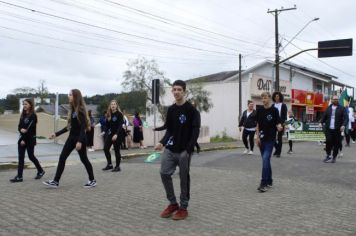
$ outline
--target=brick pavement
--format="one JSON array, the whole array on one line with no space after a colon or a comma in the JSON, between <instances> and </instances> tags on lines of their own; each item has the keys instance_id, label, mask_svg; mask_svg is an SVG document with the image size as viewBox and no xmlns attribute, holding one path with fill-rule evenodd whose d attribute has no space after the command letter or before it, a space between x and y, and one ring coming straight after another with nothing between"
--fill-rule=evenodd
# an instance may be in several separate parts
<instances>
[{"instance_id":1,"label":"brick pavement","mask_svg":"<svg viewBox=\"0 0 356 236\"><path fill-rule=\"evenodd\" d=\"M301 179L278 169L293 161L291 157L279 160L272 160L275 171L275 185L271 191L261 194L256 191L257 183L260 176L260 163L257 157L243 157L234 150L228 152L206 153L200 154L199 158L193 159L191 174L192 182L191 200L189 209L190 215L185 221L175 222L170 219L161 219L158 214L167 205L159 174L159 164L143 164L139 159L123 162L122 167L123 171L119 173L102 173L103 162L93 164L98 185L94 190L81 188L87 178L83 165L74 165L66 167L59 189L48 189L38 181L31 179L36 170L25 170L25 182L11 185L7 180L13 176L14 171L0 171L0 200L1 204L0 219L0 235L203 235L356 235L356 189L336 182L330 184L322 181L309 181L307 171ZM213 154L227 157L223 159L229 166L199 164L198 160L206 157L209 162L214 160ZM303 148L304 161L306 167L318 157L306 158L315 152L315 148ZM317 164L324 170L333 168L335 172L343 165L341 161L334 164ZM351 159L354 148L348 150L349 158L344 161L349 166L355 166L356 161ZM238 164L242 161L250 164L233 167L227 160L236 159ZM53 177L55 168L47 168L45 179ZM174 176L175 186L179 192L178 176ZM319 175L328 173L322 170ZM312 173L310 178L314 178Z\"/></svg>"}]
</instances>

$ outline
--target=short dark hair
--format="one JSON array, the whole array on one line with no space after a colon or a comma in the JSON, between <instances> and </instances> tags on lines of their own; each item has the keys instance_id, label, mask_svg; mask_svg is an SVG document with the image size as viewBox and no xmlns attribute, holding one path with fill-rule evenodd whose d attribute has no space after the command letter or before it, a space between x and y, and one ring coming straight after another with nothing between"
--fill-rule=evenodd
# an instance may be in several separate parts
<instances>
[{"instance_id":1,"label":"short dark hair","mask_svg":"<svg viewBox=\"0 0 356 236\"><path fill-rule=\"evenodd\" d=\"M273 102L276 102L275 99L277 95L279 95L279 99L282 104L284 100L284 97L281 92L277 91L273 93L272 98Z\"/></svg>"},{"instance_id":2,"label":"short dark hair","mask_svg":"<svg viewBox=\"0 0 356 236\"><path fill-rule=\"evenodd\" d=\"M175 82L174 80L172 87L177 86L181 86L183 89L184 92L186 89L186 83L184 81L180 80L176 80Z\"/></svg>"},{"instance_id":3,"label":"short dark hair","mask_svg":"<svg viewBox=\"0 0 356 236\"><path fill-rule=\"evenodd\" d=\"M247 104L250 105L248 104L253 103L253 101L252 100L248 100Z\"/></svg>"}]
</instances>

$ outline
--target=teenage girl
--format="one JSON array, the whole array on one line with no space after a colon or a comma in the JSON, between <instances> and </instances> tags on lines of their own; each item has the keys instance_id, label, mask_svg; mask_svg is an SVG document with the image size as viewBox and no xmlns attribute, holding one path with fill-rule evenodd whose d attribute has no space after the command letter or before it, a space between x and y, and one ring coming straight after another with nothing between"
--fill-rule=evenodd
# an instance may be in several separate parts
<instances>
[{"instance_id":1,"label":"teenage girl","mask_svg":"<svg viewBox=\"0 0 356 236\"><path fill-rule=\"evenodd\" d=\"M107 166L102 169L104 171L112 169L112 172L117 172L121 170L120 167L121 158L120 147L123 136L124 129L123 128L124 120L123 115L120 109L116 100L112 100L108 108L106 118L107 116L106 125L105 137L104 146L104 151L107 161ZM114 169L113 167L111 157L110 149L113 144L114 148L116 161L116 165Z\"/></svg>"},{"instance_id":2,"label":"teenage girl","mask_svg":"<svg viewBox=\"0 0 356 236\"><path fill-rule=\"evenodd\" d=\"M60 179L65 167L66 160L73 150L76 149L80 157L80 158L86 169L89 177L89 182L83 186L86 188L91 188L96 186L96 181L94 178L93 169L91 164L87 156L86 143L86 130L88 130L90 126L90 122L88 117L84 100L81 93L79 89L72 89L69 94L68 97L70 105L70 110L68 114L68 121L67 126L61 130L51 135L50 140L68 131L70 131L69 135L67 139L60 155L56 173L54 179L42 183L50 187L57 188L59 184Z\"/></svg>"},{"instance_id":3,"label":"teenage girl","mask_svg":"<svg viewBox=\"0 0 356 236\"><path fill-rule=\"evenodd\" d=\"M36 135L37 115L35 114L33 101L30 99L25 99L23 102L23 109L20 118L18 126L18 131L20 132L20 136L18 142L18 155L19 159L18 166L18 171L17 175L9 181L13 183L18 182L23 182L23 174L24 164L25 152L27 149L28 157L34 164L37 169L37 174L34 179L40 179L45 173L40 164L38 160L34 155L34 148L36 144Z\"/></svg>"}]
</instances>

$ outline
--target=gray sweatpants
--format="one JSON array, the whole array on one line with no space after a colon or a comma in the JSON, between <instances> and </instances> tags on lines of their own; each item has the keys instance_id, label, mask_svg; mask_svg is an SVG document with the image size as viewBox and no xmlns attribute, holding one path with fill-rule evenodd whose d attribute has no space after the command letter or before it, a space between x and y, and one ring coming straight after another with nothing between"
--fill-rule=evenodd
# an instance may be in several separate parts
<instances>
[{"instance_id":1,"label":"gray sweatpants","mask_svg":"<svg viewBox=\"0 0 356 236\"><path fill-rule=\"evenodd\" d=\"M161 167L160 171L162 182L164 186L166 192L167 198L172 205L177 203L173 185L172 176L175 171L177 166L179 166L180 185L181 189L180 200L180 207L185 209L188 207L188 203L190 196L190 177L189 172L191 155L184 151L180 153L174 153L167 149L165 149L161 157Z\"/></svg>"}]
</instances>

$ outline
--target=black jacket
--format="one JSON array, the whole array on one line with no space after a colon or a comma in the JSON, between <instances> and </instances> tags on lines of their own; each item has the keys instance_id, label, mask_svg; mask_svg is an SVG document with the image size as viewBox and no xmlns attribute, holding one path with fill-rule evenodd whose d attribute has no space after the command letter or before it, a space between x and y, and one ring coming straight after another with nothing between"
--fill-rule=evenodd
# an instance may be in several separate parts
<instances>
[{"instance_id":1,"label":"black jacket","mask_svg":"<svg viewBox=\"0 0 356 236\"><path fill-rule=\"evenodd\" d=\"M255 128L257 124L256 115L256 110L253 110L251 114L247 117L247 111L246 109L243 113L239 123L239 127L245 126L243 127L248 128Z\"/></svg>"},{"instance_id":2,"label":"black jacket","mask_svg":"<svg viewBox=\"0 0 356 236\"><path fill-rule=\"evenodd\" d=\"M284 124L284 123L287 119L287 110L288 112L287 105L284 103L282 103L280 117L282 124ZM275 105L274 103L273 106Z\"/></svg>"},{"instance_id":3,"label":"black jacket","mask_svg":"<svg viewBox=\"0 0 356 236\"><path fill-rule=\"evenodd\" d=\"M346 127L348 118L347 120L345 116L345 110L343 106L339 105L338 104L335 113L335 130L338 130L342 127L340 126L344 126ZM325 129L328 130L329 130L331 118L332 110L332 103L327 109L322 118L320 122L323 123L325 123Z\"/></svg>"},{"instance_id":4,"label":"black jacket","mask_svg":"<svg viewBox=\"0 0 356 236\"><path fill-rule=\"evenodd\" d=\"M21 141L25 141L26 144L30 144L35 145L36 143L36 131L37 119L37 115L34 113L29 116L25 116L20 118L18 126L18 131L20 132L20 136L18 142L19 144ZM20 129L25 129L28 131L25 133L21 133Z\"/></svg>"}]
</instances>

